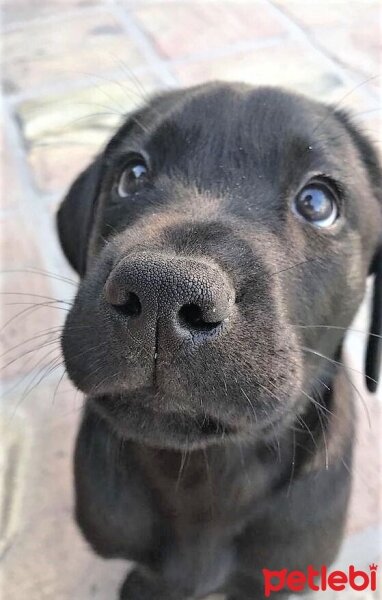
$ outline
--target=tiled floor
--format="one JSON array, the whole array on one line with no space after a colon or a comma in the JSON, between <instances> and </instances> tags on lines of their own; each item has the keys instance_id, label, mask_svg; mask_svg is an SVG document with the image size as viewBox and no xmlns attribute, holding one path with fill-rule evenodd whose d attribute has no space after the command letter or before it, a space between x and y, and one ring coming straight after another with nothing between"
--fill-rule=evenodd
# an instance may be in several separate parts
<instances>
[{"instance_id":1,"label":"tiled floor","mask_svg":"<svg viewBox=\"0 0 382 600\"><path fill-rule=\"evenodd\" d=\"M2 208L2 285L5 290L1 332L4 390L1 407L2 473L1 543L4 599L9 600L111 600L127 566L119 562L104 562L91 554L72 523L71 452L82 399L71 387L63 374L58 344L59 328L66 313L64 302L75 292L75 275L68 269L57 245L53 217L60 198L76 173L89 161L122 117L154 90L195 83L215 78L243 80L256 84L282 85L353 110L358 124L382 147L380 112L380 30L381 4L376 0L234 0L230 1L80 0L3 0L3 43L2 66L4 109L1 122L3 145ZM367 407L360 400L356 476L347 538L340 561L357 561L360 566L380 558L380 474L379 469L380 401L367 396L360 376L357 381ZM349 355L355 369L362 368L363 334L349 335ZM365 329L366 313L360 313L357 329ZM372 417L370 429L366 412Z\"/></svg>"}]
</instances>

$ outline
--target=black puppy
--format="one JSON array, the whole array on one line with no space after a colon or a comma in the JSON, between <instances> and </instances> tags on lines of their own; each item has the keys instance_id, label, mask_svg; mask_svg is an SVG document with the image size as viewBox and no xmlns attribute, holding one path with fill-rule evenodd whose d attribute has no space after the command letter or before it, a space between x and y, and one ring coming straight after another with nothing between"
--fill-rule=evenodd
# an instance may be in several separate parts
<instances>
[{"instance_id":1,"label":"black puppy","mask_svg":"<svg viewBox=\"0 0 382 600\"><path fill-rule=\"evenodd\" d=\"M380 356L382 264L381 256L382 206L379 168L374 150L345 114L311 100L277 89L213 83L160 95L130 117L99 156L75 182L58 213L58 230L65 254L82 279L76 300L67 320L62 341L67 370L75 385L88 396L75 456L76 516L84 535L99 555L134 560L137 564L121 588L121 598L131 600L178 600L204 597L211 592L223 592L231 600L254 600L264 597L262 569L299 569L331 563L341 540L349 493L353 430L351 390L341 362L343 339L363 297L367 275L375 273L374 306L366 365L368 388L375 390Z\"/></svg>"}]
</instances>

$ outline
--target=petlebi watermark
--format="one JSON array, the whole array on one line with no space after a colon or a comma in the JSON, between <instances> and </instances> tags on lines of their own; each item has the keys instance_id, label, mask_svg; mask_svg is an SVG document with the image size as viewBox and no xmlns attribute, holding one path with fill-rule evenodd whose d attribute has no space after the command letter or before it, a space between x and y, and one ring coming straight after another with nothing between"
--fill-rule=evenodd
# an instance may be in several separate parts
<instances>
[{"instance_id":1,"label":"petlebi watermark","mask_svg":"<svg viewBox=\"0 0 382 600\"><path fill-rule=\"evenodd\" d=\"M377 573L378 565L371 564L368 571L357 569L354 565L350 565L347 571L339 570L329 571L327 567L323 566L316 568L310 565L305 571L282 569L278 571L266 569L262 570L264 582L264 594L268 599L274 592L284 591L295 592L324 591L328 590L340 592L350 588L355 591L377 591Z\"/></svg>"}]
</instances>

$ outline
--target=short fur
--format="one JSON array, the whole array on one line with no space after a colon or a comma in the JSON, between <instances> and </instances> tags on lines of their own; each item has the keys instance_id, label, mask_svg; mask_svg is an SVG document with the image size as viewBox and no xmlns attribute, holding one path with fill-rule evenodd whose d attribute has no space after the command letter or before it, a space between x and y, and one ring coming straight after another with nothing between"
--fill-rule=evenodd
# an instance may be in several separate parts
<instances>
[{"instance_id":1,"label":"short fur","mask_svg":"<svg viewBox=\"0 0 382 600\"><path fill-rule=\"evenodd\" d=\"M138 563L121 588L120 597L127 600L184 600L222 591L231 600L256 600L263 597L262 569L298 569L332 563L341 541L349 495L354 424L351 389L341 361L344 336L363 297L368 272L379 272L382 219L379 163L369 142L344 114L315 101L275 88L256 88L240 84L212 83L157 96L130 117L99 156L76 181L58 212L58 228L64 252L82 278L76 300L67 320L62 342L67 371L78 388L86 394L86 403L75 455L76 515L81 530L93 548L104 557L121 557ZM170 326L169 308L174 302L172 283L186 302L182 283L194 276L214 292L227 319L217 332L186 335ZM290 207L294 197L313 175L329 177L338 190L341 217L333 228L320 230L296 217ZM115 189L130 152L145 154L150 164L150 180L128 198L120 198ZM131 289L138 279L150 288L140 318L127 317L116 310L109 298ZM367 377L375 388L381 307L375 303ZM382 283L379 275L375 285L377 298Z\"/></svg>"}]
</instances>

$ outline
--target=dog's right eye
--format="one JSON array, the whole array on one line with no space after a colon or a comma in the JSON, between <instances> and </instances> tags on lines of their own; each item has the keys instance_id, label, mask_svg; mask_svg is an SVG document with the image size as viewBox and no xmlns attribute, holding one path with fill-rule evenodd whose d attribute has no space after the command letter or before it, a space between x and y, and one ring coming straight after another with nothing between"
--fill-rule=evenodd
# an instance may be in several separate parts
<instances>
[{"instance_id":1,"label":"dog's right eye","mask_svg":"<svg viewBox=\"0 0 382 600\"><path fill-rule=\"evenodd\" d=\"M319 181L312 181L302 189L296 197L292 206L294 212L301 218L308 222L312 225L319 228L327 228L335 223L339 215L339 209L336 197L332 190L325 184Z\"/></svg>"},{"instance_id":2,"label":"dog's right eye","mask_svg":"<svg viewBox=\"0 0 382 600\"><path fill-rule=\"evenodd\" d=\"M117 190L119 197L124 198L135 191L145 183L147 182L148 174L148 168L143 157L139 156L136 156L127 163L119 178Z\"/></svg>"}]
</instances>

